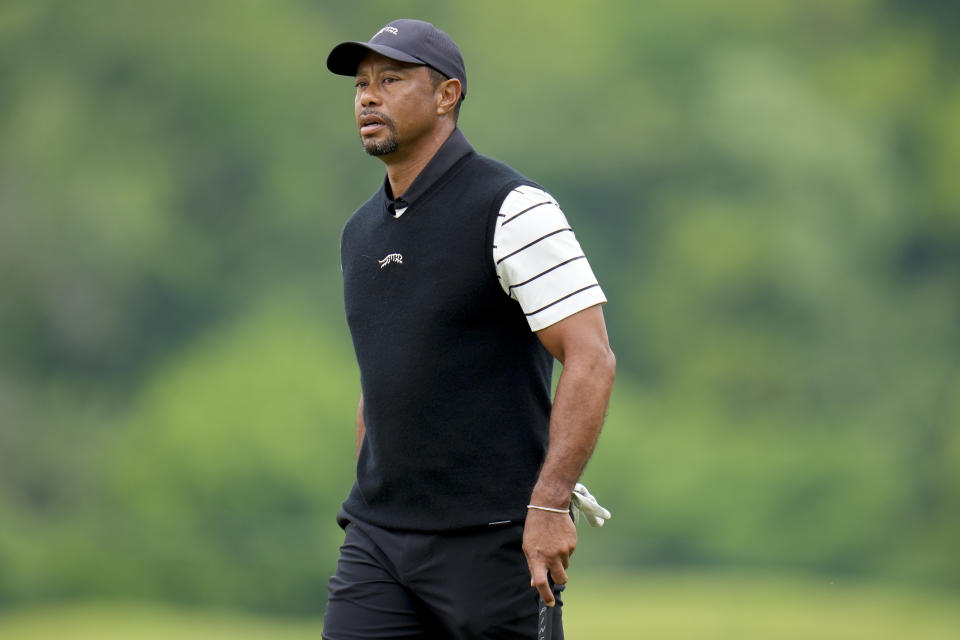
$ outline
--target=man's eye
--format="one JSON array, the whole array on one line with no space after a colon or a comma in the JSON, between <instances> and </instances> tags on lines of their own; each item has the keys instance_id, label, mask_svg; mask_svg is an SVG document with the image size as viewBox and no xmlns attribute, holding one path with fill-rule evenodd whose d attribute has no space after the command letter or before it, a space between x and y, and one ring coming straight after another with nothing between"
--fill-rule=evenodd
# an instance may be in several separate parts
<instances>
[{"instance_id":1,"label":"man's eye","mask_svg":"<svg viewBox=\"0 0 960 640\"><path fill-rule=\"evenodd\" d=\"M368 84L365 82L361 82L359 81L355 83L355 88L359 89L360 88L364 87Z\"/></svg>"},{"instance_id":2,"label":"man's eye","mask_svg":"<svg viewBox=\"0 0 960 640\"><path fill-rule=\"evenodd\" d=\"M386 84L390 84L395 82L399 79L391 77L387 77L382 80Z\"/></svg>"}]
</instances>

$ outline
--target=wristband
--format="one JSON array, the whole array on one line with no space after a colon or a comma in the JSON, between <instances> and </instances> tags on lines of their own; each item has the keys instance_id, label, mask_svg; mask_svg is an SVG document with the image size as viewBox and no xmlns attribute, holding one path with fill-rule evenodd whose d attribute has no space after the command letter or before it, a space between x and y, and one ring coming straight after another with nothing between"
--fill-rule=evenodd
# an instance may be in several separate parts
<instances>
[{"instance_id":1,"label":"wristband","mask_svg":"<svg viewBox=\"0 0 960 640\"><path fill-rule=\"evenodd\" d=\"M569 509L560 509L549 507L539 506L530 504L526 506L529 509L534 509L553 513L564 514L569 514Z\"/></svg>"}]
</instances>

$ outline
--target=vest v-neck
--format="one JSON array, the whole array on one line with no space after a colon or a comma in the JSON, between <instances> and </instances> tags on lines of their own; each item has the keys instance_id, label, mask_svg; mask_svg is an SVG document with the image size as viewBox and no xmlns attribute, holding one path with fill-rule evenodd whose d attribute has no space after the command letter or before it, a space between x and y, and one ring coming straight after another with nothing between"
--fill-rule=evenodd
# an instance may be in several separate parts
<instances>
[{"instance_id":1,"label":"vest v-neck","mask_svg":"<svg viewBox=\"0 0 960 640\"><path fill-rule=\"evenodd\" d=\"M448 171L462 158L474 150L460 129L456 128L402 195L394 199L388 176L384 178L383 193L383 200L384 210L387 215L394 218L400 218L404 212L422 196Z\"/></svg>"}]
</instances>

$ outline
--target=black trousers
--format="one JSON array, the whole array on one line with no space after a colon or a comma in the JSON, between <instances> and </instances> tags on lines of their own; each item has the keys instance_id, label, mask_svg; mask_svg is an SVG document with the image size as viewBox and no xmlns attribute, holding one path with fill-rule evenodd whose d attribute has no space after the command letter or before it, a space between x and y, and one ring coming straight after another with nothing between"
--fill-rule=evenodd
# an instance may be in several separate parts
<instances>
[{"instance_id":1,"label":"black trousers","mask_svg":"<svg viewBox=\"0 0 960 640\"><path fill-rule=\"evenodd\" d=\"M553 609L542 610L536 590L530 587L530 578L522 548L522 524L510 524L469 531L431 534L392 531L358 522L350 522L346 526L336 572L330 580L323 635L326 640L358 640L416 638L433 640L456 639L486 639L563 640L560 593L562 586L554 586L557 604Z\"/></svg>"}]
</instances>

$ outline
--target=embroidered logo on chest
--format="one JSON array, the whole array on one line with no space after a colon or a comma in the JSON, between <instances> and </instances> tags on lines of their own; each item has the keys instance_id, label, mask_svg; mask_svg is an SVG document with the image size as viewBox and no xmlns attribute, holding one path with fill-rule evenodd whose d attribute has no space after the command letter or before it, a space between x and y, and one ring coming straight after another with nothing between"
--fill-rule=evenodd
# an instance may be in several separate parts
<instances>
[{"instance_id":1,"label":"embroidered logo on chest","mask_svg":"<svg viewBox=\"0 0 960 640\"><path fill-rule=\"evenodd\" d=\"M382 259L378 260L381 269L392 263L403 264L403 256L398 253L389 254Z\"/></svg>"}]
</instances>

